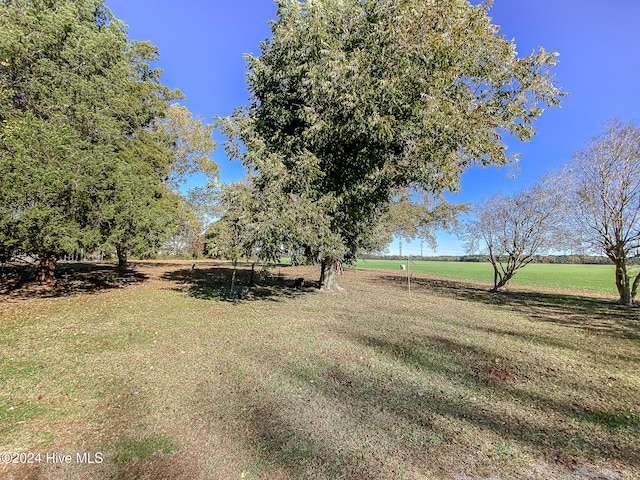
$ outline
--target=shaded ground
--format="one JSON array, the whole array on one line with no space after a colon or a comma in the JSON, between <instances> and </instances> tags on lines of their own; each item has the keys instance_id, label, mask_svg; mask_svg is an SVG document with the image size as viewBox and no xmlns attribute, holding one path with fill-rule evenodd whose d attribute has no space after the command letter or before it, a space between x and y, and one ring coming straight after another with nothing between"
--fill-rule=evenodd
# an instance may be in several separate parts
<instances>
[{"instance_id":1,"label":"shaded ground","mask_svg":"<svg viewBox=\"0 0 640 480\"><path fill-rule=\"evenodd\" d=\"M268 268L257 265L253 268L247 264L239 264L236 270L235 284L250 287L249 293L244 300L274 299L280 297L288 297L298 294L313 292L319 283L311 279L309 268L298 268L287 266L272 266ZM217 262L199 262L163 273L161 278L175 282L175 290L184 291L195 298L224 300L230 298L230 289L233 273L233 265L229 262L215 261ZM294 288L295 278L303 278L300 274L307 274L303 288Z\"/></svg>"},{"instance_id":2,"label":"shaded ground","mask_svg":"<svg viewBox=\"0 0 640 480\"><path fill-rule=\"evenodd\" d=\"M136 271L134 267L120 268L112 264L105 263L71 262L59 262L55 272L55 280L50 284L41 284L36 281L37 267L25 265L5 265L0 268L0 301L9 299L16 300L31 298L45 298L94 292L111 288L116 288L145 281L145 275Z\"/></svg>"}]
</instances>

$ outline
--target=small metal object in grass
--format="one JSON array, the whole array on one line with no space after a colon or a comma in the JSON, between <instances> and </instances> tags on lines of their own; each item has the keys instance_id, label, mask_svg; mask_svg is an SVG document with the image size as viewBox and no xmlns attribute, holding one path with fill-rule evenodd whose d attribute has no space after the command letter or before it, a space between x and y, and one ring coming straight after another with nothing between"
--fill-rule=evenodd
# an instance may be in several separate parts
<instances>
[{"instance_id":1,"label":"small metal object in grass","mask_svg":"<svg viewBox=\"0 0 640 480\"><path fill-rule=\"evenodd\" d=\"M232 290L231 293L231 299L236 300L245 298L246 296L249 292L249 287L242 285L235 285Z\"/></svg>"}]
</instances>

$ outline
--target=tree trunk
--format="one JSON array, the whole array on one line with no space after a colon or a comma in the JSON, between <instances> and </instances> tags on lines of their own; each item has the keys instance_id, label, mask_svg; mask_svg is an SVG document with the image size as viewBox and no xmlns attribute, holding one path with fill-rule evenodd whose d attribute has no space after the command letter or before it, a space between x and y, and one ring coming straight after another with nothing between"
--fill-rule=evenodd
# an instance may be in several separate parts
<instances>
[{"instance_id":1,"label":"tree trunk","mask_svg":"<svg viewBox=\"0 0 640 480\"><path fill-rule=\"evenodd\" d=\"M251 270L251 274L249 284L249 286L253 287L254 285L254 278L256 261L252 262Z\"/></svg>"},{"instance_id":2,"label":"tree trunk","mask_svg":"<svg viewBox=\"0 0 640 480\"><path fill-rule=\"evenodd\" d=\"M489 252L488 259L492 266L494 271L493 280L493 287L490 292L497 292L499 288L499 280L501 279L499 271L499 267L498 265L499 259L494 256L493 252L491 247L489 247Z\"/></svg>"},{"instance_id":3,"label":"tree trunk","mask_svg":"<svg viewBox=\"0 0 640 480\"><path fill-rule=\"evenodd\" d=\"M505 286L515 274L515 273L516 272L509 269L501 276L500 275L500 279L494 286L493 292L496 292Z\"/></svg>"},{"instance_id":4,"label":"tree trunk","mask_svg":"<svg viewBox=\"0 0 640 480\"><path fill-rule=\"evenodd\" d=\"M337 260L323 259L321 266L321 274L319 284L321 290L342 290L342 288L338 286L336 276L339 271L341 271L340 262Z\"/></svg>"},{"instance_id":5,"label":"tree trunk","mask_svg":"<svg viewBox=\"0 0 640 480\"><path fill-rule=\"evenodd\" d=\"M39 259L38 276L38 281L41 283L51 283L54 279L54 275L59 255L56 253L48 252L41 255Z\"/></svg>"},{"instance_id":6,"label":"tree trunk","mask_svg":"<svg viewBox=\"0 0 640 480\"><path fill-rule=\"evenodd\" d=\"M531 261L524 260L519 265L517 258L510 256L507 261L506 270L503 265L503 264L500 260L490 259L494 269L494 286L491 292L497 292L507 284L515 275L517 269L527 265Z\"/></svg>"},{"instance_id":7,"label":"tree trunk","mask_svg":"<svg viewBox=\"0 0 640 480\"><path fill-rule=\"evenodd\" d=\"M619 302L621 305L625 305L629 306L633 304L632 292L630 284L630 280L627 272L626 263L622 260L616 261L616 284L619 294Z\"/></svg>"},{"instance_id":8,"label":"tree trunk","mask_svg":"<svg viewBox=\"0 0 640 480\"><path fill-rule=\"evenodd\" d=\"M127 252L126 247L125 247L121 245L117 245L116 247L116 251L118 259L118 267L125 267L127 263Z\"/></svg>"},{"instance_id":9,"label":"tree trunk","mask_svg":"<svg viewBox=\"0 0 640 480\"><path fill-rule=\"evenodd\" d=\"M631 296L632 302L635 302L635 299L637 292L638 287L640 283L640 273L638 273L635 278L632 287Z\"/></svg>"},{"instance_id":10,"label":"tree trunk","mask_svg":"<svg viewBox=\"0 0 640 480\"><path fill-rule=\"evenodd\" d=\"M508 281L511 277L508 272L505 274L501 273L501 265L499 259L490 258L493 267L494 273L494 277L493 281L494 285L490 292L497 292L504 286L505 286Z\"/></svg>"},{"instance_id":11,"label":"tree trunk","mask_svg":"<svg viewBox=\"0 0 640 480\"><path fill-rule=\"evenodd\" d=\"M230 296L233 296L236 278L237 266L237 259L234 259L233 262L233 269L231 283Z\"/></svg>"},{"instance_id":12,"label":"tree trunk","mask_svg":"<svg viewBox=\"0 0 640 480\"><path fill-rule=\"evenodd\" d=\"M493 279L494 286L492 290L490 291L494 292L497 292L499 287L498 286L498 280L499 274L497 265L494 263L492 264L494 271L494 281Z\"/></svg>"},{"instance_id":13,"label":"tree trunk","mask_svg":"<svg viewBox=\"0 0 640 480\"><path fill-rule=\"evenodd\" d=\"M314 253L311 248L311 247L306 246L308 247L305 247L305 256L307 260L307 264L316 265L317 263L317 254Z\"/></svg>"}]
</instances>

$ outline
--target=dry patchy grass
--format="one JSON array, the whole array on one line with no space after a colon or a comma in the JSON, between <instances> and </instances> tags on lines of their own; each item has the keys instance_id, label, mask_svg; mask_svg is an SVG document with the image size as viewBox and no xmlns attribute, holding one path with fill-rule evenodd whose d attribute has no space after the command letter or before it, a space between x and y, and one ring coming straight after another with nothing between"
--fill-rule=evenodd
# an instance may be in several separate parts
<instances>
[{"instance_id":1,"label":"dry patchy grass","mask_svg":"<svg viewBox=\"0 0 640 480\"><path fill-rule=\"evenodd\" d=\"M231 271L228 265L201 261L193 272L187 262L147 262L136 265L143 282L123 288L48 298L30 298L0 303L0 452L102 452L105 460L99 464L41 464L0 466L6 478L277 479L470 479L485 478L560 479L628 479L640 477L640 406L640 355L638 310L620 308L607 300L563 292L520 290L494 295L479 285L415 276L410 299L401 273L349 271L340 280L345 292L320 294L312 288L293 290L292 278L317 276L312 267L273 269L242 302L224 301ZM244 270L239 280L247 284L249 271Z\"/></svg>"}]
</instances>

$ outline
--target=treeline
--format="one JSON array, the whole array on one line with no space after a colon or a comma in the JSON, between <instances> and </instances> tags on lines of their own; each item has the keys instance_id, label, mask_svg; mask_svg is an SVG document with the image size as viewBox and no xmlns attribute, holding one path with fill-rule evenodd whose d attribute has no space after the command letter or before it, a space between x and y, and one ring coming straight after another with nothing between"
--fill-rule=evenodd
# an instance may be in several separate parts
<instances>
[{"instance_id":1,"label":"treeline","mask_svg":"<svg viewBox=\"0 0 640 480\"><path fill-rule=\"evenodd\" d=\"M425 256L413 255L409 256L364 254L359 257L365 260L389 260L406 261L408 257L413 261L430 261L453 262L487 262L489 261L486 255L467 255ZM585 255L536 255L531 263L552 264L581 264L610 265L614 263L608 258L603 256Z\"/></svg>"}]
</instances>

